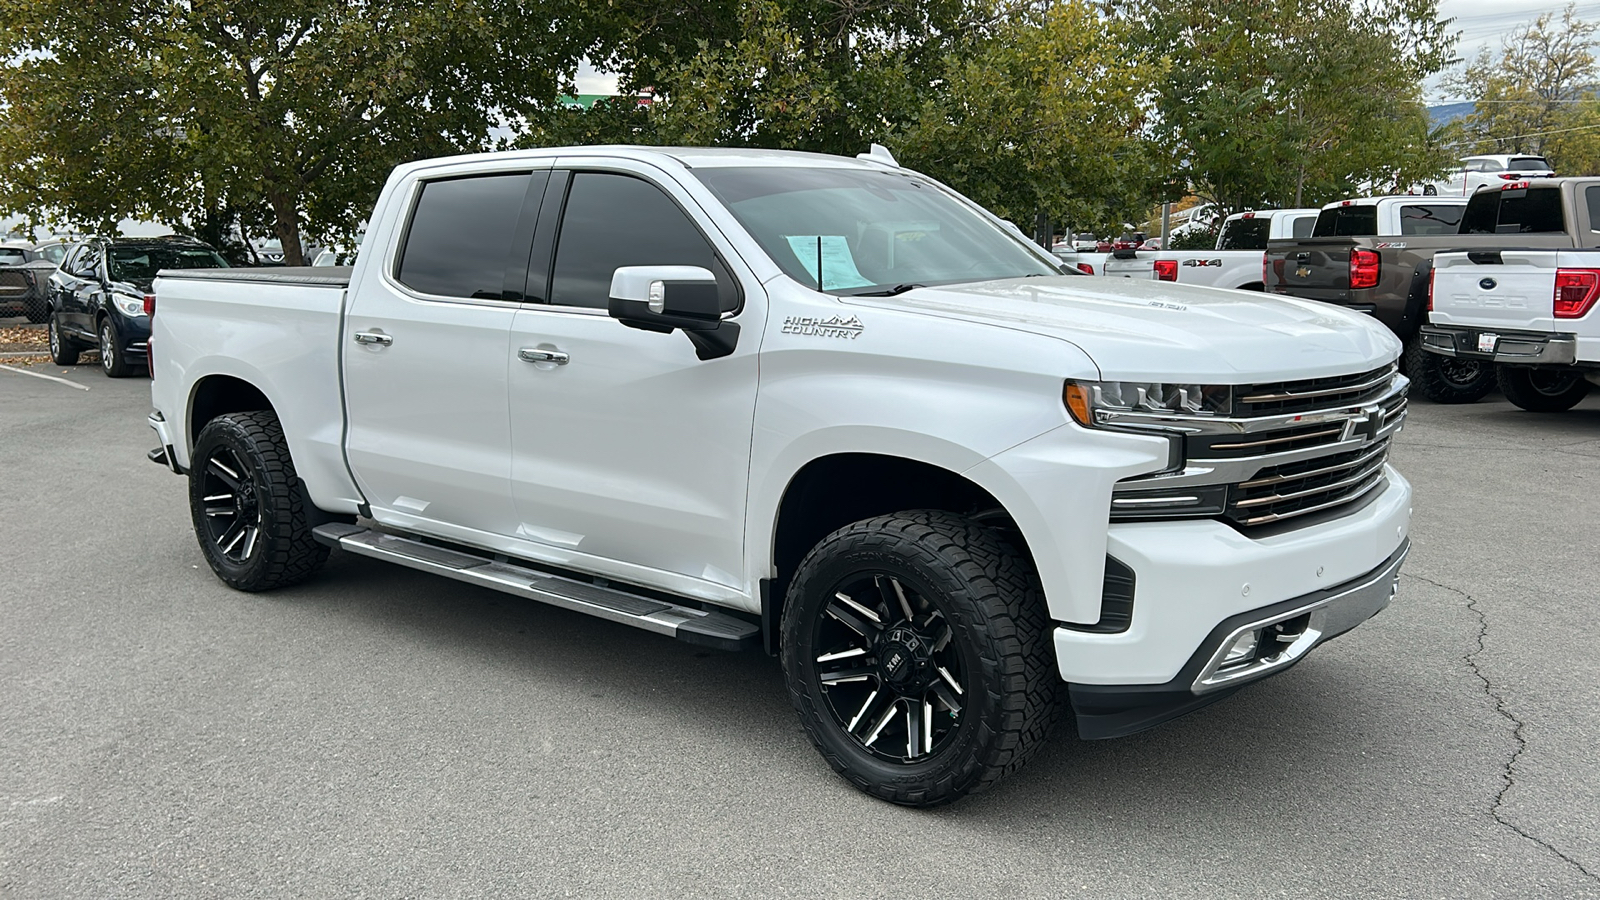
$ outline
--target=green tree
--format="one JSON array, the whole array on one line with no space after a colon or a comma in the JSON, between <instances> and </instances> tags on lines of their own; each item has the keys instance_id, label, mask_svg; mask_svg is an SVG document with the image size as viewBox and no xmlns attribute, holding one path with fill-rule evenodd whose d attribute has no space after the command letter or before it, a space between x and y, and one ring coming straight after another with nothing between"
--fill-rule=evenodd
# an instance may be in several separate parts
<instances>
[{"instance_id":1,"label":"green tree","mask_svg":"<svg viewBox=\"0 0 1600 900\"><path fill-rule=\"evenodd\" d=\"M492 126L533 99L552 100L592 38L592 19L581 0L354 0L261 0L245 5L217 0L18 0L0 11L0 111L0 209L50 214L80 224L108 229L123 216L196 223L255 209L266 212L291 264L300 263L302 229L324 236L348 235L366 214L390 167L406 160L485 147Z\"/></svg>"},{"instance_id":2,"label":"green tree","mask_svg":"<svg viewBox=\"0 0 1600 900\"><path fill-rule=\"evenodd\" d=\"M1174 155L1198 193L1228 210L1324 202L1363 189L1394 189L1433 177L1449 163L1438 132L1432 131L1420 91L1423 81L1449 64L1454 39L1438 16L1436 0L1247 0L1225 3L1208 0L1176 0L1156 10L1129 6L1122 12L1140 26L1141 39L1151 54L1167 61L1166 74L1158 83L1154 137Z\"/></svg>"},{"instance_id":3,"label":"green tree","mask_svg":"<svg viewBox=\"0 0 1600 900\"><path fill-rule=\"evenodd\" d=\"M937 74L938 89L925 92L910 122L890 137L890 144L903 162L936 176L998 214L1026 226L1040 210L1075 229L1108 232L1130 219L1142 219L1164 165L1141 135L1147 123L1146 79L1161 69L1133 48L1127 22L1106 18L1089 4L1075 0L1019 10L945 57Z\"/></svg>"},{"instance_id":4,"label":"green tree","mask_svg":"<svg viewBox=\"0 0 1600 900\"><path fill-rule=\"evenodd\" d=\"M1468 143L1476 152L1538 154L1548 156L1558 172L1575 174L1581 171L1595 171L1600 161L1600 142L1594 134L1600 122L1600 105L1594 97L1594 85L1600 74L1595 54L1600 24L1577 19L1575 6L1569 5L1558 19L1548 12L1504 38L1499 54L1483 48L1475 58L1444 82L1450 93L1475 102L1475 112L1462 121Z\"/></svg>"}]
</instances>

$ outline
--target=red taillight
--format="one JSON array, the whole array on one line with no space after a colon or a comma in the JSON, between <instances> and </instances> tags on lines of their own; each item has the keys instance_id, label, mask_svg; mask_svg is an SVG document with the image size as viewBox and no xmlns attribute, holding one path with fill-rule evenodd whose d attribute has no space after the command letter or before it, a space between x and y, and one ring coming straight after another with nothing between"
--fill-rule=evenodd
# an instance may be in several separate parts
<instances>
[{"instance_id":1,"label":"red taillight","mask_svg":"<svg viewBox=\"0 0 1600 900\"><path fill-rule=\"evenodd\" d=\"M1427 298L1427 311L1431 313L1434 309L1434 294L1436 270L1430 268L1429 273L1429 282Z\"/></svg>"},{"instance_id":2,"label":"red taillight","mask_svg":"<svg viewBox=\"0 0 1600 900\"><path fill-rule=\"evenodd\" d=\"M1555 318L1572 319L1581 318L1587 314L1600 296L1600 269L1573 269L1563 268L1556 271L1553 309Z\"/></svg>"},{"instance_id":3,"label":"red taillight","mask_svg":"<svg viewBox=\"0 0 1600 900\"><path fill-rule=\"evenodd\" d=\"M1350 265L1349 280L1351 289L1375 288L1379 281L1380 263L1380 255L1374 251L1357 249L1352 251L1349 260Z\"/></svg>"},{"instance_id":4,"label":"red taillight","mask_svg":"<svg viewBox=\"0 0 1600 900\"><path fill-rule=\"evenodd\" d=\"M1091 264L1085 263L1077 263L1076 268L1080 271L1089 275L1094 275L1094 270Z\"/></svg>"},{"instance_id":5,"label":"red taillight","mask_svg":"<svg viewBox=\"0 0 1600 900\"><path fill-rule=\"evenodd\" d=\"M1529 187L1530 183L1524 180L1525 181L1517 181L1506 184L1502 186L1502 191L1507 191L1521 189L1525 189Z\"/></svg>"},{"instance_id":6,"label":"red taillight","mask_svg":"<svg viewBox=\"0 0 1600 900\"><path fill-rule=\"evenodd\" d=\"M152 294L146 294L143 298L143 307L144 311L147 316L154 316L156 297Z\"/></svg>"},{"instance_id":7,"label":"red taillight","mask_svg":"<svg viewBox=\"0 0 1600 900\"><path fill-rule=\"evenodd\" d=\"M1253 212L1246 212L1242 214L1241 218L1246 220L1253 219L1257 215Z\"/></svg>"},{"instance_id":8,"label":"red taillight","mask_svg":"<svg viewBox=\"0 0 1600 900\"><path fill-rule=\"evenodd\" d=\"M1167 259L1159 259L1154 261L1153 265L1157 280L1162 281L1177 282L1178 264L1177 260Z\"/></svg>"},{"instance_id":9,"label":"red taillight","mask_svg":"<svg viewBox=\"0 0 1600 900\"><path fill-rule=\"evenodd\" d=\"M1503 180L1509 181L1517 179L1520 175L1517 173L1501 173L1497 176Z\"/></svg>"},{"instance_id":10,"label":"red taillight","mask_svg":"<svg viewBox=\"0 0 1600 900\"><path fill-rule=\"evenodd\" d=\"M1269 264L1267 256L1263 253L1262 272L1263 291L1267 290L1270 286L1268 284Z\"/></svg>"}]
</instances>

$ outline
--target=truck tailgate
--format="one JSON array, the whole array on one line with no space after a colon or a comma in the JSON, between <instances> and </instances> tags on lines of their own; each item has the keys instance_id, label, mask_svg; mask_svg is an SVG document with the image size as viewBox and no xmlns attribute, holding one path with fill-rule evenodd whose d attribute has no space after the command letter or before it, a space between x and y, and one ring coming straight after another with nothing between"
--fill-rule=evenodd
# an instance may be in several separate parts
<instances>
[{"instance_id":1,"label":"truck tailgate","mask_svg":"<svg viewBox=\"0 0 1600 900\"><path fill-rule=\"evenodd\" d=\"M1553 331L1558 329L1553 312L1553 299L1557 269L1562 265L1561 257L1573 253L1551 250L1482 250L1476 251L1441 253L1435 257L1432 294L1433 304L1429 320L1435 324L1524 331Z\"/></svg>"},{"instance_id":2,"label":"truck tailgate","mask_svg":"<svg viewBox=\"0 0 1600 900\"><path fill-rule=\"evenodd\" d=\"M1114 253L1105 255L1102 274L1108 277L1122 277L1149 280L1155 279L1154 261L1157 253L1146 252L1129 258L1118 257Z\"/></svg>"},{"instance_id":3,"label":"truck tailgate","mask_svg":"<svg viewBox=\"0 0 1600 900\"><path fill-rule=\"evenodd\" d=\"M1268 291L1309 299L1340 303L1348 302L1350 298L1349 258L1357 243L1349 238L1313 238L1270 243L1266 258L1266 287Z\"/></svg>"}]
</instances>

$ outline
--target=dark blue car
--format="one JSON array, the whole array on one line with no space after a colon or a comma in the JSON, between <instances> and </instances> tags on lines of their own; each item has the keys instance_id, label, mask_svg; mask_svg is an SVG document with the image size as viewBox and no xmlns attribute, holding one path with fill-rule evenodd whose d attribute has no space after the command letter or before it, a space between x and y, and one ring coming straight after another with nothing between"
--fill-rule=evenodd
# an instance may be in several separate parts
<instances>
[{"instance_id":1,"label":"dark blue car","mask_svg":"<svg viewBox=\"0 0 1600 900\"><path fill-rule=\"evenodd\" d=\"M223 268L229 264L207 244L189 237L155 238L91 238L73 247L50 278L49 338L52 357L58 365L74 365L83 349L99 348L103 370L109 377L125 377L145 370L149 347L152 282L162 269Z\"/></svg>"}]
</instances>

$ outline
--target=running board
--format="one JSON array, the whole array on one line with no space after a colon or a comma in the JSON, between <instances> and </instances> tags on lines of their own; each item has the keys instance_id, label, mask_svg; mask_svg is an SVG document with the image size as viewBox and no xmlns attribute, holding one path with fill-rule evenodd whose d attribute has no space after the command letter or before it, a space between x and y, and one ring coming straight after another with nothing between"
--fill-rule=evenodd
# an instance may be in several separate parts
<instances>
[{"instance_id":1,"label":"running board","mask_svg":"<svg viewBox=\"0 0 1600 900\"><path fill-rule=\"evenodd\" d=\"M760 645L759 625L729 614L704 611L480 556L344 523L329 523L313 529L314 538L322 544L585 614L673 637L691 644L726 650L745 650Z\"/></svg>"}]
</instances>

